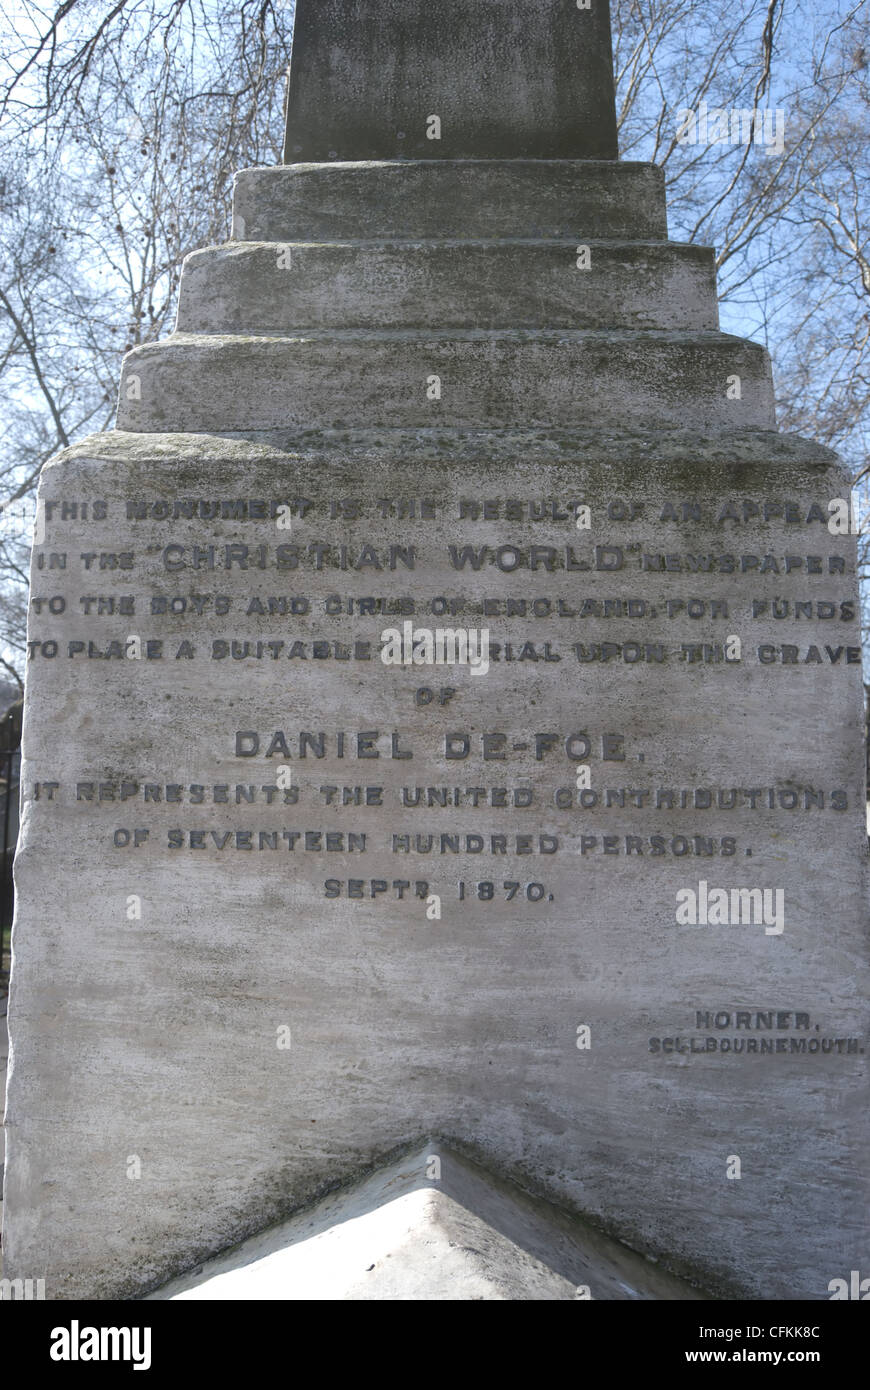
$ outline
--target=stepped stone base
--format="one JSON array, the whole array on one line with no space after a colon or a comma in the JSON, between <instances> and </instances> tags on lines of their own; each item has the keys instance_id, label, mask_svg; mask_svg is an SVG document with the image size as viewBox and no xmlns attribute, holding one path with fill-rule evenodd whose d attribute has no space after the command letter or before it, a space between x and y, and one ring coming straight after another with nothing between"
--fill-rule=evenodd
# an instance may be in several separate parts
<instances>
[{"instance_id":1,"label":"stepped stone base","mask_svg":"<svg viewBox=\"0 0 870 1390\"><path fill-rule=\"evenodd\" d=\"M278 242L402 238L481 238L516 237L662 239L668 235L664 171L648 163L603 161L495 159L443 161L372 161L355 163L301 164L238 171L234 181L234 237L240 241Z\"/></svg>"},{"instance_id":2,"label":"stepped stone base","mask_svg":"<svg viewBox=\"0 0 870 1390\"><path fill-rule=\"evenodd\" d=\"M588 242L594 273L578 269L576 241L465 241L231 245L197 252L185 260L177 326L181 333L238 333L276 335L301 329L334 330L368 328L492 329L549 327L573 329L608 328L617 321L633 329L717 330L718 320L713 253L710 248L659 242Z\"/></svg>"},{"instance_id":3,"label":"stepped stone base","mask_svg":"<svg viewBox=\"0 0 870 1390\"><path fill-rule=\"evenodd\" d=\"M646 429L720 431L775 428L770 362L764 347L719 333L713 250L667 242L663 177L653 166L600 161L440 160L303 166L241 172L235 181L233 243L192 254L184 263L175 335L134 349L123 362L118 428L142 432L361 428L619 428L631 417Z\"/></svg>"},{"instance_id":4,"label":"stepped stone base","mask_svg":"<svg viewBox=\"0 0 870 1390\"><path fill-rule=\"evenodd\" d=\"M284 338L181 334L136 349L124 358L117 427L136 432L367 428L489 428L552 425L618 429L628 417L651 429L693 428L703 432L775 428L769 357L759 345L723 334L538 331L470 332L314 333ZM739 377L740 399L729 399L729 378ZM429 398L433 378L439 378L440 399Z\"/></svg>"}]
</instances>

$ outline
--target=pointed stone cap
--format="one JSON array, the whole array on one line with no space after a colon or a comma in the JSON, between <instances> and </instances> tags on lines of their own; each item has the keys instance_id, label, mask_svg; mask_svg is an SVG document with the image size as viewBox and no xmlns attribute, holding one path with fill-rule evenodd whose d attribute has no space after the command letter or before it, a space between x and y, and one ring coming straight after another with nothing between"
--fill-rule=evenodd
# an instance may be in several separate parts
<instances>
[{"instance_id":1,"label":"pointed stone cap","mask_svg":"<svg viewBox=\"0 0 870 1390\"><path fill-rule=\"evenodd\" d=\"M381 1169L355 1186L338 1190L313 1207L256 1236L148 1296L157 1300L470 1300L703 1300L708 1296L572 1216L469 1161L439 1141L432 1142Z\"/></svg>"},{"instance_id":2,"label":"pointed stone cap","mask_svg":"<svg viewBox=\"0 0 870 1390\"><path fill-rule=\"evenodd\" d=\"M581 8L575 0L358 0L297 0L288 99L284 163L410 159L614 159L618 158L609 0L588 0L589 8Z\"/></svg>"}]
</instances>

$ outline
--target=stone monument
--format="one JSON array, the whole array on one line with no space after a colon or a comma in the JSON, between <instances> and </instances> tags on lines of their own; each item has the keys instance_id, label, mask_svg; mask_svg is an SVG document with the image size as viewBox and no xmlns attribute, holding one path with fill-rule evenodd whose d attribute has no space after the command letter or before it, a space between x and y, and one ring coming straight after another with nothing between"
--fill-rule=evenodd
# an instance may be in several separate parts
<instances>
[{"instance_id":1,"label":"stone monument","mask_svg":"<svg viewBox=\"0 0 870 1390\"><path fill-rule=\"evenodd\" d=\"M608 4L565 0L298 0L284 166L237 174L232 241L186 259L175 334L124 359L116 429L68 448L43 470L34 548L10 1024L4 1273L45 1280L46 1297L293 1296L306 1285L305 1240L334 1242L322 1297L723 1297L829 1299L833 1281L870 1269L866 1224L867 941L861 675L855 539L832 521L849 479L829 450L776 433L769 359L761 346L719 332L712 249L668 241L662 171L617 159ZM377 1223L363 1264L349 1221L381 1215L401 1196L444 1258L401 1260ZM483 1253L474 1269L454 1256L463 1240Z\"/></svg>"}]
</instances>

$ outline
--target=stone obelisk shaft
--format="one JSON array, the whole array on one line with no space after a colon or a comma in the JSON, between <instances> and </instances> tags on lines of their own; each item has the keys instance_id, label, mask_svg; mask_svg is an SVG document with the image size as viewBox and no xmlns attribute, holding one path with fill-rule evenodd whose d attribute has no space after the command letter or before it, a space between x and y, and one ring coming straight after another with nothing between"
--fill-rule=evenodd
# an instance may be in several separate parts
<instances>
[{"instance_id":1,"label":"stone obelisk shaft","mask_svg":"<svg viewBox=\"0 0 870 1390\"><path fill-rule=\"evenodd\" d=\"M297 0L288 100L284 163L410 159L614 159L618 157L609 7L607 0L592 0L590 9L579 9L576 0L442 0L435 6L428 0Z\"/></svg>"}]
</instances>

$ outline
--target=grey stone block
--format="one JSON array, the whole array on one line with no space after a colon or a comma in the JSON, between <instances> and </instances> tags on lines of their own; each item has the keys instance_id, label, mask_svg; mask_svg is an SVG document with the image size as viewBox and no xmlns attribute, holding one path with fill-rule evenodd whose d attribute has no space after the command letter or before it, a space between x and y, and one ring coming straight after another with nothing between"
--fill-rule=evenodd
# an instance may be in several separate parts
<instances>
[{"instance_id":1,"label":"grey stone block","mask_svg":"<svg viewBox=\"0 0 870 1390\"><path fill-rule=\"evenodd\" d=\"M846 659L858 638L855 540L805 518L848 485L831 451L777 435L634 432L353 433L306 448L257 438L109 433L84 441L44 469L40 498L56 504L34 558L34 598L64 598L64 614L32 608L22 779L24 794L11 998L4 1261L7 1277L45 1277L47 1298L139 1297L434 1135L718 1296L827 1299L829 1280L861 1268L866 1248L866 855L860 663ZM408 595L427 624L433 595L456 596L467 624L487 623L494 643L534 643L536 661L497 661L480 681L459 670L402 671L375 660L312 659L312 642L376 641L388 617L360 613L359 597ZM787 924L779 937L758 925L676 926L675 893L698 882L782 888ZM351 893L350 880L425 880L442 896L442 920L428 922L421 898ZM286 730L299 805L265 799L279 760L264 755L273 730ZM527 554L520 567L453 568L448 547L512 545ZM363 543L416 547L416 570L353 568ZM597 805L581 806L566 737L586 730ZM337 756L336 732L380 731L378 762ZM326 805L322 785L378 785L383 805ZM402 806L403 786L461 788L459 805ZM472 804L464 789L528 787L535 805ZM530 567L530 546L570 547L589 569ZM283 534L257 499L306 498L308 510ZM81 595L135 595L135 614L85 612ZM433 520L381 510L377 499L434 498ZM444 760L444 734L467 728L474 741L464 763ZM325 758L298 758L298 730L326 730ZM326 851L323 833L365 832L365 852ZM413 692L422 684L455 688L450 705L417 706ZM511 735L505 761L483 761L482 732ZM395 852L392 835L435 835L433 852ZM503 880L544 884L544 900L506 899ZM307 596L309 613L268 613L268 596ZM470 834L509 836L509 854L476 853ZM743 659L730 665L714 652L732 630L743 636ZM570 502L592 502L592 534L573 528ZM134 661L122 655L129 633L162 646ZM329 520L332 500L359 499L358 519ZM259 755L240 756L235 731L260 730ZM710 644L711 660L684 661L681 643ZM321 835L311 850L283 839L283 829ZM280 543L300 547L297 567L277 568ZM119 827L149 831L140 847L114 839ZM535 732L561 735L538 763ZM65 568L40 569L38 556L66 554ZM498 883L498 901L478 898L479 880ZM742 1181L727 1181L729 1155L743 1159ZM390 730L414 759L390 759ZM440 834L462 836L458 851L438 852ZM276 1028L292 1026L292 1049L276 1047ZM537 853L542 833L557 836L557 853ZM141 896L142 920L127 918L129 894ZM591 1026L590 1050L577 1050L579 1024ZM664 661L643 659L644 643L663 647ZM309 556L321 541L329 552L322 569ZM336 592L354 609L329 616ZM604 734L624 740L605 761ZM278 659L256 643L282 641ZM522 833L536 852L514 855ZM507 618L507 599L529 605Z\"/></svg>"},{"instance_id":2,"label":"grey stone block","mask_svg":"<svg viewBox=\"0 0 870 1390\"><path fill-rule=\"evenodd\" d=\"M370 162L247 169L236 173L234 187L234 235L239 241L325 241L403 237L408 239L525 237L651 239L668 236L664 172L654 164L553 160L460 161Z\"/></svg>"},{"instance_id":3,"label":"grey stone block","mask_svg":"<svg viewBox=\"0 0 870 1390\"><path fill-rule=\"evenodd\" d=\"M117 427L135 431L240 431L282 428L321 429L342 427L425 428L443 424L455 428L594 425L616 429L629 413L649 428L713 430L775 428L769 357L761 346L722 334L532 331L512 333L338 333L275 338L235 336L178 335L136 349L124 358ZM728 380L740 377L742 399L727 399ZM430 398L434 379L440 379L440 399Z\"/></svg>"},{"instance_id":4,"label":"grey stone block","mask_svg":"<svg viewBox=\"0 0 870 1390\"><path fill-rule=\"evenodd\" d=\"M502 328L604 328L714 330L719 327L713 250L704 247L663 242L587 242L590 269L580 269L577 241L465 241L233 244L195 252L184 260L176 329L183 333L279 335L307 329Z\"/></svg>"},{"instance_id":5,"label":"grey stone block","mask_svg":"<svg viewBox=\"0 0 870 1390\"><path fill-rule=\"evenodd\" d=\"M297 0L288 95L285 162L409 158L617 158L617 145L609 7L598 2L583 10L572 0L473 0L438 0L383 0L376 6L356 0ZM426 136L432 114L440 117L440 139Z\"/></svg>"}]
</instances>

